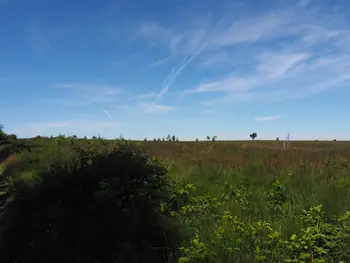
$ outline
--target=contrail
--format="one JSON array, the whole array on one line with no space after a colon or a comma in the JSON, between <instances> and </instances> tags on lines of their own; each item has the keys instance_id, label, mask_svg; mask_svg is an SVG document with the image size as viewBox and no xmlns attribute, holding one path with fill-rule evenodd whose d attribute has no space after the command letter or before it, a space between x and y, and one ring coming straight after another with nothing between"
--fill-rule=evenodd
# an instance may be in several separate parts
<instances>
[{"instance_id":1,"label":"contrail","mask_svg":"<svg viewBox=\"0 0 350 263\"><path fill-rule=\"evenodd\" d=\"M112 121L113 119L110 113L105 109L103 109L104 112Z\"/></svg>"},{"instance_id":2,"label":"contrail","mask_svg":"<svg viewBox=\"0 0 350 263\"><path fill-rule=\"evenodd\" d=\"M156 100L152 103L155 104L160 100L161 100L163 96L169 89L175 80L190 63L201 53L208 43L208 40L205 40L203 44L192 54L188 56L187 56L177 65L172 68L170 73L164 80L162 84L163 88L157 95ZM214 26L212 32L213 33L222 22L227 15L229 14L230 10L229 10L222 16Z\"/></svg>"},{"instance_id":3,"label":"contrail","mask_svg":"<svg viewBox=\"0 0 350 263\"><path fill-rule=\"evenodd\" d=\"M190 63L201 53L206 45L206 43L204 43L195 53L190 56L186 57L181 63L176 66L172 68L172 71L168 76L163 82L163 89L159 92L155 101L154 100L154 104L158 102L158 101L162 99L163 95L167 92L169 88L175 80Z\"/></svg>"}]
</instances>

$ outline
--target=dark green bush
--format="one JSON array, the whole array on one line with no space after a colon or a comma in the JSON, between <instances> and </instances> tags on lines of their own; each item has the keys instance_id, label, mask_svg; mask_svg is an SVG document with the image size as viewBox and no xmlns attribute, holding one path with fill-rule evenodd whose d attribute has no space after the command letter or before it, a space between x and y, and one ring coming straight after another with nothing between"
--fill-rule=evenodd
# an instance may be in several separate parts
<instances>
[{"instance_id":1,"label":"dark green bush","mask_svg":"<svg viewBox=\"0 0 350 263\"><path fill-rule=\"evenodd\" d=\"M17 140L17 135L15 134L8 134L7 136L7 140Z\"/></svg>"},{"instance_id":2,"label":"dark green bush","mask_svg":"<svg viewBox=\"0 0 350 263\"><path fill-rule=\"evenodd\" d=\"M177 236L165 219L160 215L159 211L161 202L167 198L167 188L166 169L156 160L149 160L145 153L129 145L124 145L117 148L106 150L94 151L77 148L69 154L69 158L56 158L55 161L38 171L25 172L13 185L14 190L11 199L4 209L4 213L0 221L0 227L2 239L0 250L0 262L75 262L146 262L165 262L172 248L176 246Z\"/></svg>"}]
</instances>

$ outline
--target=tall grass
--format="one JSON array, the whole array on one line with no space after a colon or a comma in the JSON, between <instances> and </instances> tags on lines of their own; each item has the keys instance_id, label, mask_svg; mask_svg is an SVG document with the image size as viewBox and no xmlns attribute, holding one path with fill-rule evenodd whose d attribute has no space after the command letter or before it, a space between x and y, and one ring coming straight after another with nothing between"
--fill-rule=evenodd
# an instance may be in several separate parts
<instances>
[{"instance_id":1,"label":"tall grass","mask_svg":"<svg viewBox=\"0 0 350 263\"><path fill-rule=\"evenodd\" d=\"M243 144L236 145L217 142L186 146L173 145L168 148L169 173L177 183L194 185L196 190L191 193L192 198L187 204L179 207L173 214L183 223L188 235L183 245L180 261L188 262L341 262L341 260L350 260L349 250L343 247L350 247L348 236L349 229L339 225L338 219L350 209L350 163L345 146L338 153L336 149L320 149L309 147L284 149ZM314 224L304 219L307 217L315 219L321 214L319 223ZM313 244L305 245L302 238L313 240ZM287 242L295 242L294 246L305 246L297 249ZM323 239L317 235L329 236L330 240ZM329 245L331 241L337 240L337 245ZM295 233L300 238L295 241ZM221 232L225 233L218 239ZM342 235L343 239L337 239ZM156 149L152 149L157 154Z\"/></svg>"}]
</instances>

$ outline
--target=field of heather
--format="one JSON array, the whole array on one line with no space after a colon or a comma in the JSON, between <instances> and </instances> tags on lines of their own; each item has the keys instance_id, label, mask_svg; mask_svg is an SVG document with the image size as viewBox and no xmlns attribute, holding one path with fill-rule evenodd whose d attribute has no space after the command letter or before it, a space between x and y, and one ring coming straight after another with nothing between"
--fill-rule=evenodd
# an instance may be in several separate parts
<instances>
[{"instance_id":1,"label":"field of heather","mask_svg":"<svg viewBox=\"0 0 350 263\"><path fill-rule=\"evenodd\" d=\"M161 167L166 168L167 190L169 194L163 197L159 205L159 215L176 229L176 242L171 245L172 234L165 234L166 244L157 247L163 256L152 258L153 262L318 262L350 262L350 212L350 176L350 142L297 142L291 141L289 147L283 147L283 142L273 141L207 142L199 142L133 142L137 147L147 152L150 160L156 161ZM115 149L128 142L101 139L89 140L63 138L51 139L18 140L2 147L0 171L8 178L30 182L35 181L41 173L47 173L49 164L72 162L76 152L88 151L91 159L91 152L112 156L105 149ZM129 262L143 262L137 259ZM156 248L151 245L148 249Z\"/></svg>"}]
</instances>

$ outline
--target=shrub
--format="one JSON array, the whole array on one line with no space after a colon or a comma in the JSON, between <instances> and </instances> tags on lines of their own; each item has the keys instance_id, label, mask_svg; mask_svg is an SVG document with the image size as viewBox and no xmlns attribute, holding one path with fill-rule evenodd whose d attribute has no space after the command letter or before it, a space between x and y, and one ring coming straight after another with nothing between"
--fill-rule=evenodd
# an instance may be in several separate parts
<instances>
[{"instance_id":1,"label":"shrub","mask_svg":"<svg viewBox=\"0 0 350 263\"><path fill-rule=\"evenodd\" d=\"M17 138L16 134L8 134L7 137L8 140L17 140Z\"/></svg>"},{"instance_id":2,"label":"shrub","mask_svg":"<svg viewBox=\"0 0 350 263\"><path fill-rule=\"evenodd\" d=\"M0 222L3 243L0 248L0 262L6 262L144 262L145 257L151 262L164 262L164 252L169 252L176 242L176 236L167 226L166 220L159 212L161 201L167 198L167 188L166 169L155 159L149 160L147 155L140 150L126 144L117 148L94 151L77 148L70 155L69 160L63 160L57 157L53 163L47 165L39 171L28 171L18 180L13 184L14 191L11 202L7 204ZM62 156L61 152L56 156Z\"/></svg>"},{"instance_id":3,"label":"shrub","mask_svg":"<svg viewBox=\"0 0 350 263\"><path fill-rule=\"evenodd\" d=\"M2 140L6 140L7 139L7 135L6 134L3 130L3 125L0 124L0 142Z\"/></svg>"}]
</instances>

